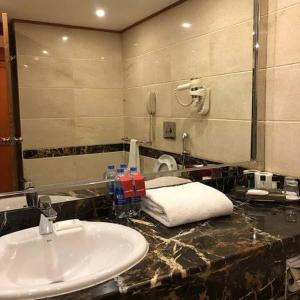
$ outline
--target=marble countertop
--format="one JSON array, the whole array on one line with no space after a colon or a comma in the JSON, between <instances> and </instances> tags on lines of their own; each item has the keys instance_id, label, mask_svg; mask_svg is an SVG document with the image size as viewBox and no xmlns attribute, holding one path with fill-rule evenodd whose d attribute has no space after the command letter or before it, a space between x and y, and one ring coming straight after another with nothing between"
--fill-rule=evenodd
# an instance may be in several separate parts
<instances>
[{"instance_id":1,"label":"marble countertop","mask_svg":"<svg viewBox=\"0 0 300 300\"><path fill-rule=\"evenodd\" d=\"M146 215L138 219L130 219L127 225L137 230L143 234L149 243L149 251L145 259L136 266L109 282L79 292L52 298L53 299L121 299L139 299L148 295L148 299L157 299L159 293L159 299L191 299L181 294L187 290L182 288L189 280L190 293L195 293L195 299L203 299L213 291L216 298L210 296L211 299L243 299L245 286L251 291L267 291L272 297L276 289L275 280L281 276L284 270L286 257L295 255L300 248L300 205L257 204L234 201L235 208L233 215L173 228L167 228ZM96 221L113 221L107 216L93 220ZM234 298L229 297L235 294Z\"/></svg>"}]
</instances>

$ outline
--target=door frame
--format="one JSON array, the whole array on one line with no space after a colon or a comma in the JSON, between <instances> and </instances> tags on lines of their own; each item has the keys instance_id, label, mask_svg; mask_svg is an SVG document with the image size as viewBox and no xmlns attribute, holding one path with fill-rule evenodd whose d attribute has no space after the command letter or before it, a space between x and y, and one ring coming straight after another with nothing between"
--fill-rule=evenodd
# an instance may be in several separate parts
<instances>
[{"instance_id":1,"label":"door frame","mask_svg":"<svg viewBox=\"0 0 300 300\"><path fill-rule=\"evenodd\" d=\"M20 114L19 106L18 83L18 79L16 57L16 53L15 36L12 24L9 23L7 13L2 13L3 38L4 54L4 60L6 69L7 79L7 92L9 108L9 117L10 137L21 137ZM21 143L16 142L12 147L13 157L11 166L13 174L13 189L18 190L23 189L23 181L24 183L23 174L22 151Z\"/></svg>"}]
</instances>

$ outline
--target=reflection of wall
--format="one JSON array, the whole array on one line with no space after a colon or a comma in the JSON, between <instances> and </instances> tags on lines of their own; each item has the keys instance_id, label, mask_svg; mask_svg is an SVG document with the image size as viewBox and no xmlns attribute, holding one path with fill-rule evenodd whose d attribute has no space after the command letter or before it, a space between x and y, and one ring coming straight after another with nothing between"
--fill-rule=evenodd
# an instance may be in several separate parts
<instances>
[{"instance_id":1,"label":"reflection of wall","mask_svg":"<svg viewBox=\"0 0 300 300\"><path fill-rule=\"evenodd\" d=\"M52 148L69 146L119 143L123 134L123 89L121 38L119 34L66 28L62 27L16 23L16 34L21 120L22 134L24 141L22 150L31 149ZM100 176L104 166L111 162L120 161L122 157L122 151L113 153L97 154L41 159L24 160L24 166L25 178L30 178L38 184L90 178ZM68 36L67 42L62 40L62 36Z\"/></svg>"},{"instance_id":2,"label":"reflection of wall","mask_svg":"<svg viewBox=\"0 0 300 300\"><path fill-rule=\"evenodd\" d=\"M216 1L208 1L190 0L131 29L123 34L123 48L125 83L125 134L130 137L148 139L148 127L146 107L147 94L151 91L156 91L157 95L156 140L154 144L155 148L177 152L181 152L181 141L180 137L183 131L188 132L191 136L192 155L216 161L248 161L250 156L250 129L252 86L252 34L253 0L239 1L234 0ZM212 89L212 97L210 114L204 118L194 117L187 108L183 108L176 103L173 93L174 87L192 77L201 77L203 83ZM174 120L177 124L177 137L176 141L162 139L162 125L164 120ZM181 22L189 22L193 25L189 28L181 28Z\"/></svg>"},{"instance_id":3,"label":"reflection of wall","mask_svg":"<svg viewBox=\"0 0 300 300\"><path fill-rule=\"evenodd\" d=\"M61 27L19 23L16 24L16 35L22 135L24 139L23 150L55 148L74 146L119 143L124 135L144 140L148 139L149 130L146 109L148 91L155 91L157 95L157 113L155 119L155 137L154 148L177 153L181 152L181 135L184 130L190 134L192 155L214 161L248 161L250 157L250 145L252 81L252 27L253 0L238 1L234 0L211 1L189 0L121 34ZM33 180L35 184L41 184L99 177L107 164L121 162L127 155L121 151L116 152L65 156L54 158L23 159L25 177ZM192 77L201 77L203 84L212 89L210 114L202 118L191 114L189 110L178 105L173 94L174 87ZM177 122L177 141L162 139L162 121L171 121ZM154 160L143 156L141 164L146 172L152 171ZM189 28L181 28L181 22L189 22L193 25ZM62 36L69 36L67 41L62 40ZM190 100L183 95L185 101Z\"/></svg>"},{"instance_id":4,"label":"reflection of wall","mask_svg":"<svg viewBox=\"0 0 300 300\"><path fill-rule=\"evenodd\" d=\"M267 91L266 114L266 169L270 171L291 175L300 176L300 158L299 154L300 144L300 61L300 0L286 1L275 1L269 1L269 14L264 17L268 22L268 48L267 71Z\"/></svg>"}]
</instances>

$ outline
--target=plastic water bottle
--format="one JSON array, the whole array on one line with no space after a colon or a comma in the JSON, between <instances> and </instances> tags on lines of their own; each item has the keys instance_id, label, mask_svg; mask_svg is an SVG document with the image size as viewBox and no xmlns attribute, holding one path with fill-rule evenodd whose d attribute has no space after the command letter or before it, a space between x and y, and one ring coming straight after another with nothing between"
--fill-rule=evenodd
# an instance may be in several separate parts
<instances>
[{"instance_id":1,"label":"plastic water bottle","mask_svg":"<svg viewBox=\"0 0 300 300\"><path fill-rule=\"evenodd\" d=\"M121 164L120 165L120 169L123 169L125 171L127 168L127 164L123 164L125 163Z\"/></svg>"},{"instance_id":2,"label":"plastic water bottle","mask_svg":"<svg viewBox=\"0 0 300 300\"><path fill-rule=\"evenodd\" d=\"M114 182L116 175L115 166L113 165L108 165L107 168L105 175L105 180L113 180L109 182L107 182L107 190L110 195L113 195L114 193Z\"/></svg>"},{"instance_id":3,"label":"plastic water bottle","mask_svg":"<svg viewBox=\"0 0 300 300\"><path fill-rule=\"evenodd\" d=\"M116 179L115 177L114 194L115 198L114 205L115 216L120 219L129 217L128 216L128 199L125 198L123 188L119 180L123 175L124 177L124 169L118 169L117 172Z\"/></svg>"},{"instance_id":4,"label":"plastic water bottle","mask_svg":"<svg viewBox=\"0 0 300 300\"><path fill-rule=\"evenodd\" d=\"M141 197L139 196L135 196L130 198L129 213L130 216L133 217L138 217L140 216L141 208ZM138 173L136 167L131 167L130 169L130 173L132 176ZM135 188L135 181L134 184L134 190Z\"/></svg>"}]
</instances>

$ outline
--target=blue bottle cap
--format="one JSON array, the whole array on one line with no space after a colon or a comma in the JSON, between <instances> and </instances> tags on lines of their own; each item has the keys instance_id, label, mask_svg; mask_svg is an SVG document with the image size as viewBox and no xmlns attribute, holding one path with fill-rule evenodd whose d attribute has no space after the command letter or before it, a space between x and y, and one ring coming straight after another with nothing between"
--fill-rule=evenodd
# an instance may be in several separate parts
<instances>
[{"instance_id":1,"label":"blue bottle cap","mask_svg":"<svg viewBox=\"0 0 300 300\"><path fill-rule=\"evenodd\" d=\"M132 172L136 172L137 171L137 167L130 167L130 171Z\"/></svg>"},{"instance_id":2,"label":"blue bottle cap","mask_svg":"<svg viewBox=\"0 0 300 300\"><path fill-rule=\"evenodd\" d=\"M127 164L120 164L120 168L125 169L127 168Z\"/></svg>"},{"instance_id":3,"label":"blue bottle cap","mask_svg":"<svg viewBox=\"0 0 300 300\"><path fill-rule=\"evenodd\" d=\"M108 164L107 169L111 170L115 169L115 166L113 165L109 165Z\"/></svg>"}]
</instances>

